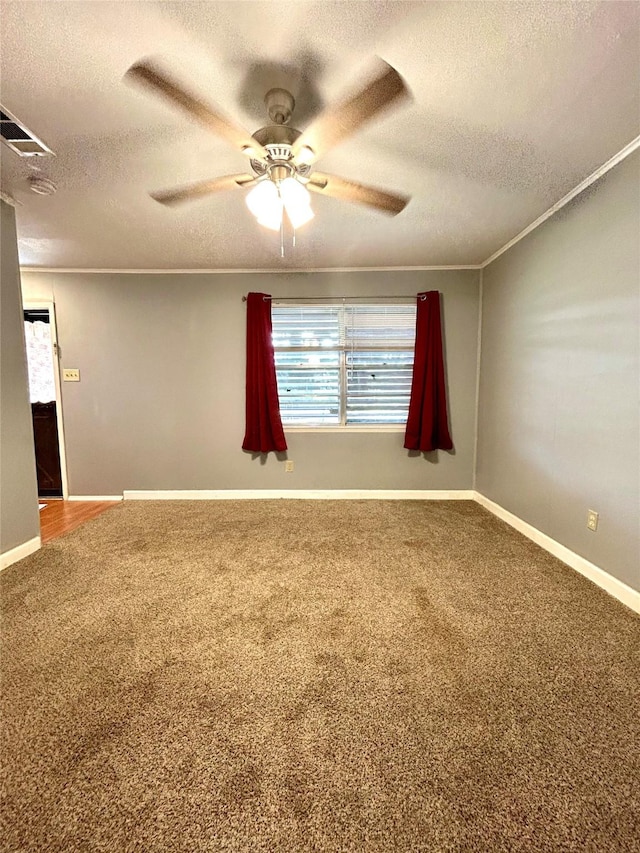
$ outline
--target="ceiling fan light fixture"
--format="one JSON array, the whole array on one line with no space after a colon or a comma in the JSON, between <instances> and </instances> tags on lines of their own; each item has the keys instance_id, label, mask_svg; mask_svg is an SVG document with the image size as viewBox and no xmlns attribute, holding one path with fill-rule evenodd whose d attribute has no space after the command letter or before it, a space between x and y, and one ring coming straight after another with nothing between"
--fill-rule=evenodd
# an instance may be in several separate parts
<instances>
[{"instance_id":1,"label":"ceiling fan light fixture","mask_svg":"<svg viewBox=\"0 0 640 853\"><path fill-rule=\"evenodd\" d=\"M247 207L256 218L259 224L271 230L279 230L281 226L284 208L292 225L296 229L310 221L314 216L310 203L310 194L302 184L290 176L277 182L271 179L260 180L250 191L246 197Z\"/></svg>"},{"instance_id":2,"label":"ceiling fan light fixture","mask_svg":"<svg viewBox=\"0 0 640 853\"><path fill-rule=\"evenodd\" d=\"M285 89L271 88L264 98L271 123L250 135L213 106L191 92L151 60L142 60L132 65L125 75L132 82L148 87L241 151L249 158L252 174L229 175L150 195L162 204L173 205L231 188L256 185L246 198L247 206L262 225L274 228L278 219L282 227L284 208L294 228L310 220L313 215L304 184L323 194L369 206L391 215L400 214L410 199L336 176L323 175L312 171L312 164L335 145L351 136L382 110L411 95L404 81L392 66L378 58L371 79L354 95L322 112L304 132L287 125L296 103L293 95Z\"/></svg>"}]
</instances>

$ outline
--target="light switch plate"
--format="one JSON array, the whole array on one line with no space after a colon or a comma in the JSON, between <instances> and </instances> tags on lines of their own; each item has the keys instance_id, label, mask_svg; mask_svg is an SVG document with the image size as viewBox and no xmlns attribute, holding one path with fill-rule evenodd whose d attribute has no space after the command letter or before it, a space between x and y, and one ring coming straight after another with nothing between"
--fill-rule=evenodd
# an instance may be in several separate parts
<instances>
[{"instance_id":1,"label":"light switch plate","mask_svg":"<svg viewBox=\"0 0 640 853\"><path fill-rule=\"evenodd\" d=\"M68 382L80 382L80 373L79 369L65 368L63 370L63 381Z\"/></svg>"}]
</instances>

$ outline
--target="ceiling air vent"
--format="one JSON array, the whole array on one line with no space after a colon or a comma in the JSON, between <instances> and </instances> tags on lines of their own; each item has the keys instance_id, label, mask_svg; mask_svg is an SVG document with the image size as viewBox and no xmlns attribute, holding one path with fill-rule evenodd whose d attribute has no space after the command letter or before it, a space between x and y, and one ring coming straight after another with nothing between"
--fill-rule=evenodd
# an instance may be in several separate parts
<instances>
[{"instance_id":1,"label":"ceiling air vent","mask_svg":"<svg viewBox=\"0 0 640 853\"><path fill-rule=\"evenodd\" d=\"M21 157L34 157L52 155L52 151L33 134L29 131L12 115L4 107L0 107L0 136L7 146Z\"/></svg>"}]
</instances>

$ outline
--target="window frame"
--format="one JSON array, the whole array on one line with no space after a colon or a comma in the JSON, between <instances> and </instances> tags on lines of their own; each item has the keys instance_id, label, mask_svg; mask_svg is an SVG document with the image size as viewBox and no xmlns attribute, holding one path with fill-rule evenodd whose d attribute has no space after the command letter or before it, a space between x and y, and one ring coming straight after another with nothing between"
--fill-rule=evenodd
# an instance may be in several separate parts
<instances>
[{"instance_id":1,"label":"window frame","mask_svg":"<svg viewBox=\"0 0 640 853\"><path fill-rule=\"evenodd\" d=\"M289 424L282 421L286 433L404 433L406 429L406 422L389 424L352 424L346 423L347 395L347 352L352 351L345 343L335 347L278 347L274 345L274 354L280 352L337 352L339 356L339 407L341 424ZM368 297L352 301L338 297L333 300L326 299L308 300L298 302L288 299L281 301L272 298L272 308L289 308L302 309L315 306L335 307L343 309L353 306L371 307L385 305L399 305L412 306L417 311L415 301L400 297L392 300L377 301L375 297ZM355 349L354 352L387 352L392 351L405 352L407 348L382 346L372 346L367 349ZM315 370L315 367L302 366L300 369ZM415 337L411 349L415 352ZM276 365L276 377L279 372Z\"/></svg>"}]
</instances>

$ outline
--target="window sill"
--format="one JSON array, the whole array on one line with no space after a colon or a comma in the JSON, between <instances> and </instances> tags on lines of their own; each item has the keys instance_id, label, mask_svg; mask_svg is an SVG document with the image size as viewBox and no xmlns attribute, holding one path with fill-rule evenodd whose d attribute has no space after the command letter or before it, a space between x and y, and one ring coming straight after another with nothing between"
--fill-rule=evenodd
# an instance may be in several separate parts
<instances>
[{"instance_id":1,"label":"window sill","mask_svg":"<svg viewBox=\"0 0 640 853\"><path fill-rule=\"evenodd\" d=\"M353 425L345 426L341 425L329 426L291 426L283 425L284 433L341 433L345 434L354 433L404 433L406 429L404 425Z\"/></svg>"}]
</instances>

